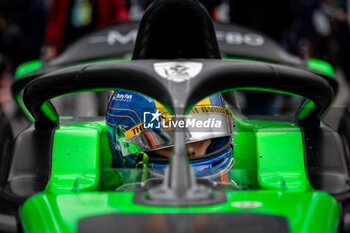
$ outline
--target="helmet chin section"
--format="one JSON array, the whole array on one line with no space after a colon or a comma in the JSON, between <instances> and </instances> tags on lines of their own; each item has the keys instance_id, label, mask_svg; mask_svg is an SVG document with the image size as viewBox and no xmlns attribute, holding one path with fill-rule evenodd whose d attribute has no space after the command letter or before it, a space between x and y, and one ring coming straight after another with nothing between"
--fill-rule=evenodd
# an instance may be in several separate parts
<instances>
[{"instance_id":1,"label":"helmet chin section","mask_svg":"<svg viewBox=\"0 0 350 233\"><path fill-rule=\"evenodd\" d=\"M210 180L221 182L222 180L222 176L228 174L234 165L233 152L231 145L230 145L225 149L217 154L213 154L210 156L206 155L195 159L190 159L190 165L193 167L196 177L205 178L212 179ZM159 178L164 176L164 171L168 164L167 162L160 163L160 160L155 160L150 159L149 170L151 177L159 177ZM167 161L167 159L162 159L163 161Z\"/></svg>"}]
</instances>

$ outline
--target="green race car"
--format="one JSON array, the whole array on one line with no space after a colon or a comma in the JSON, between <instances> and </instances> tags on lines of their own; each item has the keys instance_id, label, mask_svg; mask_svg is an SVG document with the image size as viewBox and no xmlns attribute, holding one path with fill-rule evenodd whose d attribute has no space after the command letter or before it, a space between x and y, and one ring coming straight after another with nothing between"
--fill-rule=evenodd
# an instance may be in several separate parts
<instances>
[{"instance_id":1,"label":"green race car","mask_svg":"<svg viewBox=\"0 0 350 233\"><path fill-rule=\"evenodd\" d=\"M90 62L50 71L54 65L21 75L14 87L22 107L33 120L33 125L18 135L14 143L8 175L1 189L1 201L2 211L0 228L8 232L213 232L341 232L348 230L347 202L350 196L349 175L344 149L339 134L322 122L322 117L336 94L336 84L329 69L313 72L288 66L262 62L222 60L211 19L198 2L190 0L157 0L145 13L140 23L131 61ZM232 117L232 153L235 161L233 167L223 173L221 179L210 179L205 176L198 176L188 161L185 143L187 136L178 125L173 128L173 150L169 164L159 176L151 175L155 168L150 166L140 144L129 142L124 130L112 132L118 142L126 142L125 148L142 157L134 167L122 168L113 164L114 154L110 147L109 127L104 118L59 117L50 100L55 97L85 91L126 90L145 95L158 101L180 122L200 100L219 92L228 100L230 112L226 114ZM260 90L301 96L306 99L292 116L244 116L231 98L232 90ZM142 121L140 131L151 132ZM222 161L211 161L213 168ZM18 90L24 87L23 98ZM122 96L123 101L127 101L128 96ZM231 177L229 183L223 176Z\"/></svg>"}]
</instances>

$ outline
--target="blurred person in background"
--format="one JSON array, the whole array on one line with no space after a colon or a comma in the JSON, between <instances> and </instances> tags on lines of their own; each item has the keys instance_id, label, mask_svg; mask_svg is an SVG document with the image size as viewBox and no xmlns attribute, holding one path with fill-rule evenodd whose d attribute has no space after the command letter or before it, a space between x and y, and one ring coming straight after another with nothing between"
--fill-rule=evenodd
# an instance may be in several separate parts
<instances>
[{"instance_id":1,"label":"blurred person in background","mask_svg":"<svg viewBox=\"0 0 350 233\"><path fill-rule=\"evenodd\" d=\"M46 8L45 1L41 0L0 0L0 104L8 118L11 120L11 125L15 132L19 131L25 127L29 123L23 119L23 115L11 97L11 92L10 88L16 68L22 63L31 60L40 59L41 49L43 44L46 18Z\"/></svg>"},{"instance_id":2,"label":"blurred person in background","mask_svg":"<svg viewBox=\"0 0 350 233\"><path fill-rule=\"evenodd\" d=\"M289 0L279 1L281 0L271 0L267 1L261 0L252 0L248 1L234 0L229 0L230 11L229 12L230 22L252 29L256 30L265 34L269 36L279 43L283 46L288 50L286 42L292 27L295 16L296 6L295 1Z\"/></svg>"},{"instance_id":3,"label":"blurred person in background","mask_svg":"<svg viewBox=\"0 0 350 233\"><path fill-rule=\"evenodd\" d=\"M271 0L267 1L261 0L252 0L248 1L234 0L229 0L229 7L230 9L229 14L230 22L261 32L270 37L287 50L289 50L290 31L291 31L295 14L295 5L293 0L286 0L282 1L278 0ZM249 115L267 115L279 113L281 110L283 100L281 95L269 92L248 91L250 92L244 92L246 103L242 108L243 113Z\"/></svg>"},{"instance_id":4,"label":"blurred person in background","mask_svg":"<svg viewBox=\"0 0 350 233\"><path fill-rule=\"evenodd\" d=\"M349 38L349 30L347 18L347 4L348 0L300 0L300 13L296 19L298 27L297 28L297 35L295 41L298 53L307 57L311 56L317 58L328 61L335 67L339 66L345 69L346 67L342 65L344 60L347 59L343 57L347 53L350 41Z\"/></svg>"},{"instance_id":5,"label":"blurred person in background","mask_svg":"<svg viewBox=\"0 0 350 233\"><path fill-rule=\"evenodd\" d=\"M315 29L315 36L311 39L313 44L313 56L329 62L336 68L340 68L343 73L344 77L348 84L350 84L350 68L349 64L350 58L350 41L349 18L349 0L319 0L314 10L311 14L312 19L312 23Z\"/></svg>"},{"instance_id":6,"label":"blurred person in background","mask_svg":"<svg viewBox=\"0 0 350 233\"><path fill-rule=\"evenodd\" d=\"M13 74L18 65L26 61L30 60L39 59L41 48L43 43L46 17L46 10L45 5L42 0L0 0L0 50L6 57L10 65L10 72Z\"/></svg>"},{"instance_id":7,"label":"blurred person in background","mask_svg":"<svg viewBox=\"0 0 350 233\"><path fill-rule=\"evenodd\" d=\"M335 11L331 0L318 0L310 16L314 30L314 34L311 39L313 46L312 50L309 50L311 56L330 62L334 67L336 63L337 44L336 35L335 37L336 23L334 17Z\"/></svg>"},{"instance_id":8,"label":"blurred person in background","mask_svg":"<svg viewBox=\"0 0 350 233\"><path fill-rule=\"evenodd\" d=\"M216 13L215 8L221 4L222 2L222 0L198 0L206 9L211 16L215 19L216 17ZM139 3L142 9L144 10L155 0L139 0ZM128 0L131 1L133 0Z\"/></svg>"},{"instance_id":9,"label":"blurred person in background","mask_svg":"<svg viewBox=\"0 0 350 233\"><path fill-rule=\"evenodd\" d=\"M3 54L0 53L0 110L6 102L8 102L10 95L10 87L9 74L8 76L9 70L9 65L6 58Z\"/></svg>"},{"instance_id":10,"label":"blurred person in background","mask_svg":"<svg viewBox=\"0 0 350 233\"><path fill-rule=\"evenodd\" d=\"M80 37L96 29L102 28L114 22L124 22L129 20L128 12L123 0L52 0L51 6L49 12L45 35L44 58L49 59L53 58L59 54L70 44Z\"/></svg>"},{"instance_id":11,"label":"blurred person in background","mask_svg":"<svg viewBox=\"0 0 350 233\"><path fill-rule=\"evenodd\" d=\"M350 0L340 0L336 1L334 14L334 18L336 22L336 36L339 43L339 65L343 72L346 81L350 85Z\"/></svg>"},{"instance_id":12,"label":"blurred person in background","mask_svg":"<svg viewBox=\"0 0 350 233\"><path fill-rule=\"evenodd\" d=\"M50 60L58 55L68 46L81 37L97 29L103 28L115 22L125 22L129 20L129 13L123 0L52 0L47 23L45 37L45 45L43 48L43 60ZM62 110L66 115L85 114L89 113L77 113L77 107L76 98L67 97L69 98L63 99ZM96 92L97 115L105 115L106 105L107 92Z\"/></svg>"}]
</instances>

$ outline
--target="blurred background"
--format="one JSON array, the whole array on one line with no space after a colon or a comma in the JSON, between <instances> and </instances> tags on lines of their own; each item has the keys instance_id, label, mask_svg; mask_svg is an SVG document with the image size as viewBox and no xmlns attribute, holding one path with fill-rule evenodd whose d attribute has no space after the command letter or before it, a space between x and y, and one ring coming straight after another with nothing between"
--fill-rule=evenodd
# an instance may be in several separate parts
<instances>
[{"instance_id":1,"label":"blurred background","mask_svg":"<svg viewBox=\"0 0 350 233\"><path fill-rule=\"evenodd\" d=\"M151 0L0 0L0 106L10 120L14 135L16 135L29 124L14 102L10 89L16 69L20 63L36 59L50 60L59 55L64 49L83 35L107 26L111 23L133 21L140 19L145 9L151 4ZM332 105L333 117L340 117L343 108L350 104L349 90L350 72L350 0L245 0L201 0L203 4L214 19L221 22L238 24L262 32L272 38L290 53L304 58L311 57L317 58L327 61L335 68L336 78L340 85L339 93ZM95 115L102 110L89 110L88 104L80 104L71 107L85 115ZM95 97L90 95L81 95L80 101L93 102L98 105ZM69 101L58 101L57 104L62 106L69 105Z\"/></svg>"}]
</instances>

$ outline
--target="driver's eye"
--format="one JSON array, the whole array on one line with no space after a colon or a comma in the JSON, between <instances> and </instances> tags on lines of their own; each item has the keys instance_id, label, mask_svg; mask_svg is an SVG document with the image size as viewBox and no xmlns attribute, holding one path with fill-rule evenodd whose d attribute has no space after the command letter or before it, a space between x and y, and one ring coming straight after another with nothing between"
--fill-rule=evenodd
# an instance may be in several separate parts
<instances>
[{"instance_id":1,"label":"driver's eye","mask_svg":"<svg viewBox=\"0 0 350 233\"><path fill-rule=\"evenodd\" d=\"M211 143L211 140L209 139L201 141L200 141L187 144L187 153L189 158L193 158L205 155L208 148Z\"/></svg>"},{"instance_id":2,"label":"driver's eye","mask_svg":"<svg viewBox=\"0 0 350 233\"><path fill-rule=\"evenodd\" d=\"M170 158L171 155L173 150L173 147L171 147L167 148L161 149L154 151L155 154L168 158Z\"/></svg>"}]
</instances>

